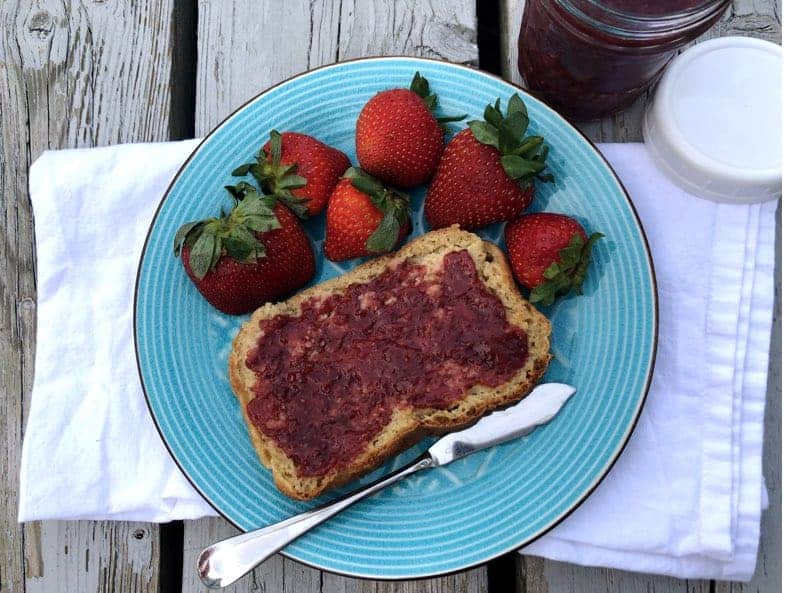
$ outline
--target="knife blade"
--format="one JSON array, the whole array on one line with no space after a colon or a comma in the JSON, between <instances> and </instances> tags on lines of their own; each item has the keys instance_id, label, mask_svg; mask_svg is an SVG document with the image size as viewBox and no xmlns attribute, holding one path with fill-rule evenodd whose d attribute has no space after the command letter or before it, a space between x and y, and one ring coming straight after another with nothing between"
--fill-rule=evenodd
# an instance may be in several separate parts
<instances>
[{"instance_id":1,"label":"knife blade","mask_svg":"<svg viewBox=\"0 0 790 593\"><path fill-rule=\"evenodd\" d=\"M501 443L527 435L540 425L547 423L558 413L565 403L576 391L574 387L560 383L546 383L538 386L526 397L518 403L508 408L487 415L468 428L445 435L428 449L428 453L436 466L444 465L473 453Z\"/></svg>"}]
</instances>

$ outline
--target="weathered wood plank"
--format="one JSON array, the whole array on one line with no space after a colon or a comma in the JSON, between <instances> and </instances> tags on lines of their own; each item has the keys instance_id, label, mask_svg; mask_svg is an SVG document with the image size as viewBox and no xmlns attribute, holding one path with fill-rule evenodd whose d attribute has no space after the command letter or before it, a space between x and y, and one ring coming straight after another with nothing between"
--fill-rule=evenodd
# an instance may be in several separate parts
<instances>
[{"instance_id":1,"label":"weathered wood plank","mask_svg":"<svg viewBox=\"0 0 790 593\"><path fill-rule=\"evenodd\" d=\"M475 593L488 591L488 584L486 570L482 568L459 573L438 579L431 579L415 581L397 582L367 581L346 578L330 574L323 574L322 593Z\"/></svg>"},{"instance_id":2,"label":"weathered wood plank","mask_svg":"<svg viewBox=\"0 0 790 593\"><path fill-rule=\"evenodd\" d=\"M0 551L0 591L155 591L159 585L159 528L148 524L92 522L46 522L17 526L17 479L24 421L31 391L35 345L35 257L31 207L27 193L27 172L29 165L44 149L163 139L170 137L170 80L173 1L144 0L133 4L116 0L104 2L12 0L0 3L0 21L3 33L0 43L0 212L2 216L0 251L0 380L2 425L0 431L5 453L0 464L3 476Z\"/></svg>"},{"instance_id":3,"label":"weathered wood plank","mask_svg":"<svg viewBox=\"0 0 790 593\"><path fill-rule=\"evenodd\" d=\"M470 64L477 64L476 24L474 0L453 1L444 0L374 3L363 0L280 0L263 3L247 0L230 3L217 0L201 0L199 6L196 117L196 134L203 134L245 100L276 82L305 70L336 61L367 55L407 54L434 57ZM359 581L322 573L276 556L228 590L241 592L257 588L265 590L310 592L315 591L410 591L459 591L478 592L487 590L485 568L452 577L400 584ZM235 533L235 529L218 519L185 522L183 591L193 591L199 586L194 567L195 555L206 545Z\"/></svg>"},{"instance_id":4,"label":"weathered wood plank","mask_svg":"<svg viewBox=\"0 0 790 593\"><path fill-rule=\"evenodd\" d=\"M372 3L364 1L319 0L277 1L262 3L248 1L231 3L205 0L199 3L196 120L196 134L206 133L223 118L247 99L271 85L305 70L336 61L370 55L414 55L439 58L473 65L477 63L474 2L467 0L462 2L442 1L422 2Z\"/></svg>"},{"instance_id":5,"label":"weathered wood plank","mask_svg":"<svg viewBox=\"0 0 790 593\"><path fill-rule=\"evenodd\" d=\"M534 557L524 557L519 564L518 585L516 590L526 593L631 593L645 591L653 593L709 593L709 581L697 580L684 580L656 575L639 574L616 570L593 569L560 562L556 562Z\"/></svg>"},{"instance_id":6,"label":"weathered wood plank","mask_svg":"<svg viewBox=\"0 0 790 593\"><path fill-rule=\"evenodd\" d=\"M39 549L39 564L36 568L37 576L27 578L26 593L77 592L157 592L160 552L158 527L152 524L121 522L80 521L76 522L48 521L39 523L35 530L26 530L26 539L38 537L38 541L31 541L30 549Z\"/></svg>"},{"instance_id":7,"label":"weathered wood plank","mask_svg":"<svg viewBox=\"0 0 790 593\"><path fill-rule=\"evenodd\" d=\"M768 409L766 415L765 463L764 470L772 500L777 501L763 517L763 532L757 571L752 582L747 584L729 583L716 583L716 593L734 592L743 593L779 591L779 530L781 485L779 461L779 401L781 386L779 377L781 346L776 328L781 327L781 311L779 307L771 351L771 370L768 393ZM611 570L584 568L532 557L524 557L520 562L520 591L544 591L548 593L571 591L599 592L652 590L661 591L708 591L708 584L701 581L685 581ZM778 0L736 0L723 17L702 39L731 35L746 35L781 42L781 8ZM581 129L594 141L641 141L641 118L649 97L645 96L622 112L599 121L582 124ZM524 84L517 69L517 40L524 0L501 0L502 42L502 74L518 83ZM777 264L777 288L781 282L781 267Z\"/></svg>"}]
</instances>

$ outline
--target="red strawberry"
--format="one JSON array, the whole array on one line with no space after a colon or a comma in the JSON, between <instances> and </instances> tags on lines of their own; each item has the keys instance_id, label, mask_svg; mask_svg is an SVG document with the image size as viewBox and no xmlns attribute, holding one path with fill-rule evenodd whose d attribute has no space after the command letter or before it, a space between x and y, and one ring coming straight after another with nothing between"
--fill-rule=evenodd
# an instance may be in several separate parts
<instances>
[{"instance_id":1,"label":"red strawberry","mask_svg":"<svg viewBox=\"0 0 790 593\"><path fill-rule=\"evenodd\" d=\"M324 208L333 189L341 175L350 167L350 161L344 153L317 140L309 135L293 132L280 133L273 129L270 133L270 140L264 145L256 158L256 162L243 165L233 171L233 175L240 176L251 173L259 183L264 193L275 195L301 217L317 214Z\"/></svg>"},{"instance_id":2,"label":"red strawberry","mask_svg":"<svg viewBox=\"0 0 790 593\"><path fill-rule=\"evenodd\" d=\"M428 81L416 72L409 89L400 88L379 92L365 104L358 118L356 128L356 153L362 168L385 183L396 187L411 188L426 182L433 174L439 161L444 144L444 131L441 123L461 120L466 116L438 118L432 113L437 105L437 96L430 93Z\"/></svg>"},{"instance_id":3,"label":"red strawberry","mask_svg":"<svg viewBox=\"0 0 790 593\"><path fill-rule=\"evenodd\" d=\"M530 204L534 195L533 179L552 180L551 175L542 175L548 150L543 144L543 138L536 136L523 137L529 123L526 106L515 93L508 102L507 115L503 116L497 99L495 105L486 107L483 121L471 121L468 128L456 135L446 147L427 193L425 203L425 216L431 227L436 228L458 224L467 230L514 218Z\"/></svg>"},{"instance_id":4,"label":"red strawberry","mask_svg":"<svg viewBox=\"0 0 790 593\"><path fill-rule=\"evenodd\" d=\"M237 203L228 215L184 224L176 234L174 248L177 256L179 252L187 274L207 301L221 311L231 314L247 313L300 287L312 279L315 272L315 257L309 240L295 216L272 196L262 196L249 184L241 183L235 187L227 188L237 197Z\"/></svg>"},{"instance_id":5,"label":"red strawberry","mask_svg":"<svg viewBox=\"0 0 790 593\"><path fill-rule=\"evenodd\" d=\"M561 214L547 213L538 213L524 216L510 222L505 226L505 240L511 265L515 275L521 284L530 289L530 302L551 305L555 298L572 291L580 295L590 258L593 244L604 235L595 232L588 238L582 226L572 218Z\"/></svg>"},{"instance_id":6,"label":"red strawberry","mask_svg":"<svg viewBox=\"0 0 790 593\"><path fill-rule=\"evenodd\" d=\"M391 251L410 231L409 203L407 198L398 192L387 189L378 181L357 168L350 168L335 188L330 198L327 210L326 235L324 251L327 258L334 261L339 261Z\"/></svg>"}]
</instances>

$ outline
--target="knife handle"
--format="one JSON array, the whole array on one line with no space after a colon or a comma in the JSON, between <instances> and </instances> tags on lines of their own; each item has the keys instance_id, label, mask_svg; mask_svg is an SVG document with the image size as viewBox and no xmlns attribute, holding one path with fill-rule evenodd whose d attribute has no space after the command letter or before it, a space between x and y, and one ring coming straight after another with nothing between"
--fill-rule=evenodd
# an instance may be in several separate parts
<instances>
[{"instance_id":1,"label":"knife handle","mask_svg":"<svg viewBox=\"0 0 790 593\"><path fill-rule=\"evenodd\" d=\"M423 455L410 465L394 472L369 485L363 487L336 501L282 521L273 525L226 539L203 550L200 554L197 561L198 574L203 584L209 588L219 588L227 586L240 578L306 532L362 499L385 488L411 474L434 465L433 460L427 455Z\"/></svg>"}]
</instances>

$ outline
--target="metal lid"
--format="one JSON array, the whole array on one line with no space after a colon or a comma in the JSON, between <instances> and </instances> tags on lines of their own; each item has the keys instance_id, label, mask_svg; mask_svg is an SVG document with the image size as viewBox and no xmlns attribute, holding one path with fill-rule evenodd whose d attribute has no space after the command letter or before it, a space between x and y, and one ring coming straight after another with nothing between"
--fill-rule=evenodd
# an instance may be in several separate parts
<instances>
[{"instance_id":1,"label":"metal lid","mask_svg":"<svg viewBox=\"0 0 790 593\"><path fill-rule=\"evenodd\" d=\"M726 37L704 42L691 48L672 61L659 84L643 121L643 136L649 152L659 167L676 183L691 193L707 199L735 203L758 202L778 198L781 193L781 47L766 41L743 37Z\"/></svg>"}]
</instances>

